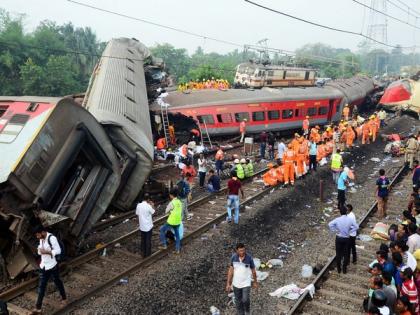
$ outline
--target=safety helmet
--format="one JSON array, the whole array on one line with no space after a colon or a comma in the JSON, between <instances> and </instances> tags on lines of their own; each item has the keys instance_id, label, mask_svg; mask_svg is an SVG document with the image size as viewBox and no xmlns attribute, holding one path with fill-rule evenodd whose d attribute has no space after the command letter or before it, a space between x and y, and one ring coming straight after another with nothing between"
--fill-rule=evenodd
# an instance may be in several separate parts
<instances>
[{"instance_id":1,"label":"safety helmet","mask_svg":"<svg viewBox=\"0 0 420 315\"><path fill-rule=\"evenodd\" d=\"M272 164L271 162L267 164L268 169L269 168L273 168L273 162Z\"/></svg>"},{"instance_id":2,"label":"safety helmet","mask_svg":"<svg viewBox=\"0 0 420 315\"><path fill-rule=\"evenodd\" d=\"M242 120L246 122L248 120L245 118Z\"/></svg>"},{"instance_id":3,"label":"safety helmet","mask_svg":"<svg viewBox=\"0 0 420 315\"><path fill-rule=\"evenodd\" d=\"M234 164L239 164L240 163L239 159L235 159L234 162Z\"/></svg>"},{"instance_id":4,"label":"safety helmet","mask_svg":"<svg viewBox=\"0 0 420 315\"><path fill-rule=\"evenodd\" d=\"M386 305L387 299L387 298L383 290L375 290L372 295L372 304L376 306L377 307L382 307Z\"/></svg>"},{"instance_id":5,"label":"safety helmet","mask_svg":"<svg viewBox=\"0 0 420 315\"><path fill-rule=\"evenodd\" d=\"M348 104L346 104L345 107L348 107Z\"/></svg>"},{"instance_id":6,"label":"safety helmet","mask_svg":"<svg viewBox=\"0 0 420 315\"><path fill-rule=\"evenodd\" d=\"M238 154L233 154L233 158L236 159L238 159Z\"/></svg>"},{"instance_id":7,"label":"safety helmet","mask_svg":"<svg viewBox=\"0 0 420 315\"><path fill-rule=\"evenodd\" d=\"M295 137L299 137L300 136L299 133L295 133L294 135Z\"/></svg>"},{"instance_id":8,"label":"safety helmet","mask_svg":"<svg viewBox=\"0 0 420 315\"><path fill-rule=\"evenodd\" d=\"M244 158L243 157L240 161L241 165L242 164L246 163L246 159Z\"/></svg>"}]
</instances>

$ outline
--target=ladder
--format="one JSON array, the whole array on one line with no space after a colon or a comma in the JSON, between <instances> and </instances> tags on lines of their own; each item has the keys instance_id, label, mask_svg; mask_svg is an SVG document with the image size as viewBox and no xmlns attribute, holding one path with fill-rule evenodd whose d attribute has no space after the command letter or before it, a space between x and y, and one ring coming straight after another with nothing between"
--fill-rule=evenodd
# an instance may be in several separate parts
<instances>
[{"instance_id":1,"label":"ladder","mask_svg":"<svg viewBox=\"0 0 420 315\"><path fill-rule=\"evenodd\" d=\"M166 142L166 148L170 147L169 146L170 141L169 126L168 109L168 105L163 102L160 103L162 121L162 125Z\"/></svg>"},{"instance_id":2,"label":"ladder","mask_svg":"<svg viewBox=\"0 0 420 315\"><path fill-rule=\"evenodd\" d=\"M211 150L213 147L208 131L207 125L205 119L203 119L203 122L204 128L202 128L200 123L198 123L199 128L200 130L201 142L204 147L207 143Z\"/></svg>"}]
</instances>

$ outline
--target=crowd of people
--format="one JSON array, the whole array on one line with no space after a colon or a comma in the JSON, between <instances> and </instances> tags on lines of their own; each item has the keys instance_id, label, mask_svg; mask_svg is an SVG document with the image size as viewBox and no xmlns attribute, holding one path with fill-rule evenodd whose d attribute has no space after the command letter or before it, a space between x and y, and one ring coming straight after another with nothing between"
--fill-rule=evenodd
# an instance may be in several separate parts
<instances>
[{"instance_id":1,"label":"crowd of people","mask_svg":"<svg viewBox=\"0 0 420 315\"><path fill-rule=\"evenodd\" d=\"M223 90L228 89L230 88L230 84L227 80L223 79L216 79L213 78L209 79L202 79L202 81L199 80L191 81L184 83L179 84L177 90L183 92L185 92L191 90L215 89L219 89Z\"/></svg>"}]
</instances>

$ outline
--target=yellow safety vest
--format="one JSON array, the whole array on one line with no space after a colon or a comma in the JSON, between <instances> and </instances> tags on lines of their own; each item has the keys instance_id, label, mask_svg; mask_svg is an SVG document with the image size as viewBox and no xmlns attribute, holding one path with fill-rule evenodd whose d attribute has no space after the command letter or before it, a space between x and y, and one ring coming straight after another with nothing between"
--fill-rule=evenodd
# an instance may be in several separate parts
<instances>
[{"instance_id":1,"label":"yellow safety vest","mask_svg":"<svg viewBox=\"0 0 420 315\"><path fill-rule=\"evenodd\" d=\"M334 153L332 156L331 167L332 169L336 169L337 170L341 168L341 155L337 153Z\"/></svg>"},{"instance_id":2,"label":"yellow safety vest","mask_svg":"<svg viewBox=\"0 0 420 315\"><path fill-rule=\"evenodd\" d=\"M173 226L180 225L182 221L182 203L178 198L174 198L171 202L173 206L173 208L170 212L167 222L170 225L175 225Z\"/></svg>"}]
</instances>

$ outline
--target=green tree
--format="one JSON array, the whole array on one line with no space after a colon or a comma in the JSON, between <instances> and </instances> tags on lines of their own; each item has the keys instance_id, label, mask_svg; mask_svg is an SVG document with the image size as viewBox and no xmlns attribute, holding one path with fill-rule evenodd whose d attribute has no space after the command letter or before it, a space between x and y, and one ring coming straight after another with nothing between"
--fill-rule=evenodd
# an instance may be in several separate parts
<instances>
[{"instance_id":1,"label":"green tree","mask_svg":"<svg viewBox=\"0 0 420 315\"><path fill-rule=\"evenodd\" d=\"M22 82L22 91L24 95L43 95L44 91L42 90L44 83L45 74L43 70L40 66L36 65L30 57L20 68L20 78Z\"/></svg>"}]
</instances>

